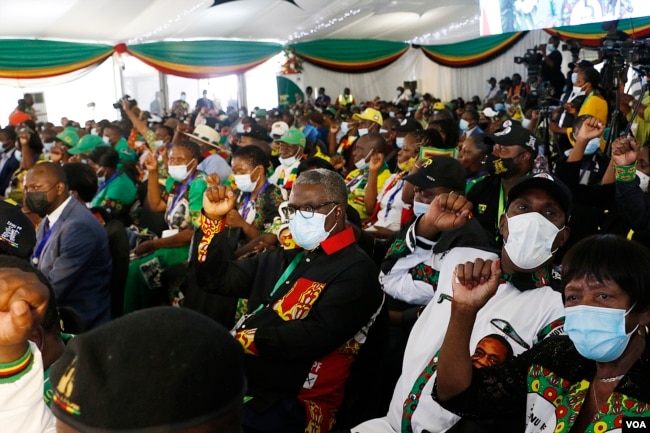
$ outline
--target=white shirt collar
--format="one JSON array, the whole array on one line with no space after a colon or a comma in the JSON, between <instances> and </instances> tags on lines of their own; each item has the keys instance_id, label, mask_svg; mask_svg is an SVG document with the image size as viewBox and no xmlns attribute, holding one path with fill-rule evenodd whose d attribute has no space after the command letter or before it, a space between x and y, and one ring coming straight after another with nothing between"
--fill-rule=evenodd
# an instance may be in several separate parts
<instances>
[{"instance_id":1,"label":"white shirt collar","mask_svg":"<svg viewBox=\"0 0 650 433\"><path fill-rule=\"evenodd\" d=\"M49 222L49 226L51 227L57 222L61 215L64 209L73 197L70 194L69 197L60 205L53 211L45 217L47 218Z\"/></svg>"}]
</instances>

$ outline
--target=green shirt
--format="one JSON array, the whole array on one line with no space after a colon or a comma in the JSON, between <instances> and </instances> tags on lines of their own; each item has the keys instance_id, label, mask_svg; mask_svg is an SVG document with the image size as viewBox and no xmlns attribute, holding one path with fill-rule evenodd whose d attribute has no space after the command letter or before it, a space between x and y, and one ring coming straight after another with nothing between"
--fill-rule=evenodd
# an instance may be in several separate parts
<instances>
[{"instance_id":1,"label":"green shirt","mask_svg":"<svg viewBox=\"0 0 650 433\"><path fill-rule=\"evenodd\" d=\"M128 145L126 139L120 137L120 140L116 143L114 147L118 153L120 161L128 161L135 162L137 159L137 155L134 149L131 149Z\"/></svg>"},{"instance_id":2,"label":"green shirt","mask_svg":"<svg viewBox=\"0 0 650 433\"><path fill-rule=\"evenodd\" d=\"M113 214L119 214L127 212L135 200L137 195L137 190L135 185L131 179L125 173L121 173L109 182L97 192L91 203L91 207L102 207L108 209Z\"/></svg>"}]
</instances>

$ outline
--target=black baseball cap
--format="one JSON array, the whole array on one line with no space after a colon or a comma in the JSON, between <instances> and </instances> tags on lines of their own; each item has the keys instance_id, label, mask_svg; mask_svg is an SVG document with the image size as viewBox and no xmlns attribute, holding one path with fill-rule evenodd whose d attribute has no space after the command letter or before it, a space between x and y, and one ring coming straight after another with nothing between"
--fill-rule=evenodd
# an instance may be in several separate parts
<instances>
[{"instance_id":1,"label":"black baseball cap","mask_svg":"<svg viewBox=\"0 0 650 433\"><path fill-rule=\"evenodd\" d=\"M464 192L466 180L466 172L460 164L455 158L439 155L441 156L434 156L426 160L418 171L405 177L404 180L422 189L428 189L436 187L446 187L455 191Z\"/></svg>"}]
</instances>

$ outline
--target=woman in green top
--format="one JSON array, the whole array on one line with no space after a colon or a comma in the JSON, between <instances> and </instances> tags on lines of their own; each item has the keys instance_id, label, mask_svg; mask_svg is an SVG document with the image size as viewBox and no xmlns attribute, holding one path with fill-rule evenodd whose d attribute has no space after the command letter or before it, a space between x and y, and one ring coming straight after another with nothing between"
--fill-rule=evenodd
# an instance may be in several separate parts
<instances>
[{"instance_id":1,"label":"woman in green top","mask_svg":"<svg viewBox=\"0 0 650 433\"><path fill-rule=\"evenodd\" d=\"M88 154L88 165L96 171L98 179L98 189L96 194L91 202L91 207L95 208L98 207L105 209L109 215L120 219L127 225L129 211L137 196L137 189L132 178L123 170L118 170L119 156L116 150L110 146L97 146Z\"/></svg>"}]
</instances>

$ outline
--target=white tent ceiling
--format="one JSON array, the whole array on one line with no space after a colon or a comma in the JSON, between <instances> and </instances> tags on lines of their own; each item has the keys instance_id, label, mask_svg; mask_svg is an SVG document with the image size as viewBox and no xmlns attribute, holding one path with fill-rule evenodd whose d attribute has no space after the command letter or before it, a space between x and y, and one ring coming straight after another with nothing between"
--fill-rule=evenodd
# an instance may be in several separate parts
<instances>
[{"instance_id":1,"label":"white tent ceiling","mask_svg":"<svg viewBox=\"0 0 650 433\"><path fill-rule=\"evenodd\" d=\"M50 39L95 42L113 44L123 42L130 44L166 40L217 38L293 42L327 38L380 39L428 44L444 44L477 38L479 34L479 0L229 0L3 0L0 4L0 37Z\"/></svg>"}]
</instances>

